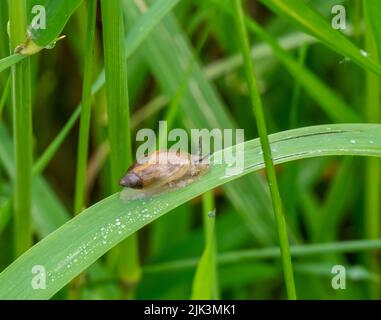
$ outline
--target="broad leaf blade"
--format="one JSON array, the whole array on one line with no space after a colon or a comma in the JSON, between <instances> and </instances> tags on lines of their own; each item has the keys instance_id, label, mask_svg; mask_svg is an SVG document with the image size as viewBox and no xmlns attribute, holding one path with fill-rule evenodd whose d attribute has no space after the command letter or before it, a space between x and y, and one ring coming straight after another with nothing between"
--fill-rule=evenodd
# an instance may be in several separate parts
<instances>
[{"instance_id":1,"label":"broad leaf blade","mask_svg":"<svg viewBox=\"0 0 381 320\"><path fill-rule=\"evenodd\" d=\"M78 274L87 268L105 253L118 243L141 228L183 203L213 188L260 169L264 166L258 138L244 143L244 146L245 168L241 174L233 176L225 176L226 165L212 165L210 170L203 178L184 188L165 193L157 197L147 199L128 201L122 200L118 192L90 207L39 242L19 258L0 274L0 299L48 299ZM361 124L348 124L346 125L329 125L310 127L287 131L271 135L272 146L274 159L277 164L288 161L320 156L335 155L348 155L381 156L381 125ZM34 265L43 265L47 274L46 290L34 290L30 284L34 275L31 270Z\"/></svg>"},{"instance_id":2,"label":"broad leaf blade","mask_svg":"<svg viewBox=\"0 0 381 320\"><path fill-rule=\"evenodd\" d=\"M29 24L31 24L34 17L38 16L40 10L36 10L35 13L32 12L33 8L40 8L35 6L41 6L45 8L45 15L46 23L45 28L35 28L30 27L30 30L32 37L34 43L41 47L45 47L55 40L61 33L70 17L79 6L82 2L82 0L66 0L62 1L50 0L28 0L27 4L29 9L28 11L29 15L28 20Z\"/></svg>"}]
</instances>

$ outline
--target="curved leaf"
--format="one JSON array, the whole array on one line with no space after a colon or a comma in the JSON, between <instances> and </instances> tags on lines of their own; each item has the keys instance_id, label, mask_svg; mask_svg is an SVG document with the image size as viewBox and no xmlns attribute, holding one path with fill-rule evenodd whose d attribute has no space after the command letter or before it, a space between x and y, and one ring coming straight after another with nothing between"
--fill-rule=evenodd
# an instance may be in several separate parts
<instances>
[{"instance_id":1,"label":"curved leaf","mask_svg":"<svg viewBox=\"0 0 381 320\"><path fill-rule=\"evenodd\" d=\"M24 56L19 54L14 54L0 60L0 72L1 72L20 61L24 58Z\"/></svg>"},{"instance_id":2,"label":"curved leaf","mask_svg":"<svg viewBox=\"0 0 381 320\"><path fill-rule=\"evenodd\" d=\"M52 0L27 0L28 12L28 21L30 26L34 18L39 14L39 10L32 11L35 6L43 6L45 9L45 15L46 23L45 28L39 28L35 29L31 27L30 28L31 33L33 41L35 44L41 47L45 47L54 41L60 34L64 28L68 20L74 12L79 6L82 2L82 0L66 0L62 1Z\"/></svg>"},{"instance_id":3,"label":"curved leaf","mask_svg":"<svg viewBox=\"0 0 381 320\"><path fill-rule=\"evenodd\" d=\"M181 189L165 193L154 198L126 201L117 193L93 205L42 240L25 253L0 274L0 299L47 299L51 297L73 278L92 264L100 257L118 243L141 228L183 203L211 189L247 174L263 168L263 159L260 150L259 140L255 139L244 143L245 168L241 174L233 176L224 175L227 165L212 165L210 171L201 179ZM294 160L320 156L343 155L381 156L381 125L365 124L347 124L345 125L323 125L292 130L274 134L270 136L274 160L277 164ZM33 289L31 282L35 275L31 272L34 265L42 265L46 271L46 289Z\"/></svg>"}]
</instances>

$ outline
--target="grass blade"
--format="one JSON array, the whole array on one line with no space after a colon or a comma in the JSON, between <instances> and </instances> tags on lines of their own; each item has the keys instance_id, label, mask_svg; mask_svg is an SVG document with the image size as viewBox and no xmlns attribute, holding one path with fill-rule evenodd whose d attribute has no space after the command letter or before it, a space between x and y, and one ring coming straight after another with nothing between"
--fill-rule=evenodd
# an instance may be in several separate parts
<instances>
[{"instance_id":1,"label":"grass blade","mask_svg":"<svg viewBox=\"0 0 381 320\"><path fill-rule=\"evenodd\" d=\"M351 253L376 250L379 251L381 248L381 240L377 239L378 240L355 240L336 242L298 245L290 245L290 252L293 257L306 257L331 253ZM269 247L267 248L242 250L220 253L217 260L219 266L242 263L248 261L276 258L280 258L280 252L278 247ZM190 258L182 260L166 262L158 264L146 265L143 269L144 273L153 273L172 272L197 267L198 258Z\"/></svg>"},{"instance_id":2,"label":"grass blade","mask_svg":"<svg viewBox=\"0 0 381 320\"><path fill-rule=\"evenodd\" d=\"M14 48L19 45L24 44L20 54L16 53L0 60L0 72L24 59L27 55L36 53L49 45L54 47L56 39L64 28L68 20L81 3L83 0L67 0L63 1L47 0L28 0L27 3L27 7L25 12L26 20L24 24L23 33L14 45ZM31 25L33 18L37 17L40 12L40 6L43 6L45 11L45 28L34 28L29 24L30 37L27 40L26 26L28 21ZM31 8L37 8L38 10L33 13Z\"/></svg>"},{"instance_id":3,"label":"grass blade","mask_svg":"<svg viewBox=\"0 0 381 320\"><path fill-rule=\"evenodd\" d=\"M248 29L257 35L270 46L273 52L295 79L299 81L304 88L328 116L332 120L345 123L350 122L360 122L361 117L357 114L329 87L310 71L293 59L291 55L278 44L277 41L253 20L246 18L245 21ZM229 13L232 12L220 2L215 1L215 3Z\"/></svg>"},{"instance_id":4,"label":"grass blade","mask_svg":"<svg viewBox=\"0 0 381 320\"><path fill-rule=\"evenodd\" d=\"M0 72L4 71L5 70L13 65L17 63L25 58L26 57L20 54L13 54L0 60Z\"/></svg>"},{"instance_id":5,"label":"grass blade","mask_svg":"<svg viewBox=\"0 0 381 320\"><path fill-rule=\"evenodd\" d=\"M91 84L92 76L91 69L92 69L96 24L97 1L90 0L88 4L87 28L86 41L84 52L84 74L82 93L80 125L77 154L76 177L75 184L74 207L74 214L79 214L85 206L86 185L88 153L90 130L91 104ZM79 297L80 286L81 284L81 274L71 283L69 294L70 299L75 299Z\"/></svg>"},{"instance_id":6,"label":"grass blade","mask_svg":"<svg viewBox=\"0 0 381 320\"><path fill-rule=\"evenodd\" d=\"M132 162L129 111L127 68L126 53L125 46L121 45L124 39L124 33L123 8L121 0L112 1L106 0L101 0L105 65L108 123L110 150L111 170L112 188L114 192L120 189L119 184L119 180ZM137 242L137 235L133 235L124 242L120 248L122 252L120 252L118 270L127 288L133 288L140 277L140 272Z\"/></svg>"},{"instance_id":7,"label":"grass blade","mask_svg":"<svg viewBox=\"0 0 381 320\"><path fill-rule=\"evenodd\" d=\"M67 22L71 16L80 5L82 2L82 0L67 0L63 1L47 0L28 0L28 22L30 26L31 35L34 43L40 47L44 47L52 43L60 34L64 28ZM32 19L37 16L37 13L33 13L32 8L36 5L43 6L46 12L45 17L46 23L45 28L35 28L31 27Z\"/></svg>"},{"instance_id":8,"label":"grass blade","mask_svg":"<svg viewBox=\"0 0 381 320\"><path fill-rule=\"evenodd\" d=\"M221 76L229 73L241 66L243 62L241 54L236 54L229 57L225 57L212 62L207 66L205 68L205 72L208 78L213 79L217 78ZM318 41L316 39L306 34L300 32L296 32L291 34L280 37L276 39L276 43L278 43L283 50L288 51L299 48L301 46L310 44L314 44ZM252 46L251 50L252 58L258 61L257 64L261 60L269 57L273 54L271 46L266 43L260 43ZM228 12L231 12L230 7L224 5L221 2L213 1L214 4L219 6ZM246 19L247 23L252 20Z\"/></svg>"},{"instance_id":9,"label":"grass blade","mask_svg":"<svg viewBox=\"0 0 381 320\"><path fill-rule=\"evenodd\" d=\"M276 13L286 17L292 22L300 27L306 32L319 39L322 43L343 56L349 58L358 65L380 76L381 74L381 66L373 61L370 57L358 48L340 32L332 29L331 25L302 0L289 0L285 1L281 0L261 0L267 7Z\"/></svg>"},{"instance_id":10,"label":"grass blade","mask_svg":"<svg viewBox=\"0 0 381 320\"><path fill-rule=\"evenodd\" d=\"M91 83L92 75L91 71L93 58L95 35L96 8L97 9L96 1L89 1L87 27L87 36L85 50L84 74L81 107L81 114L77 155L76 182L75 187L74 210L75 214L78 214L83 209L85 202L86 180L87 164L90 128L91 106Z\"/></svg>"},{"instance_id":11,"label":"grass blade","mask_svg":"<svg viewBox=\"0 0 381 320\"><path fill-rule=\"evenodd\" d=\"M158 0L160 1L155 1L153 5L148 9L143 2L134 1L139 6L144 14L138 22L134 24L134 25L128 34L126 40L126 56L129 56L135 51L148 35L160 21L160 20L180 2L180 0Z\"/></svg>"},{"instance_id":12,"label":"grass blade","mask_svg":"<svg viewBox=\"0 0 381 320\"><path fill-rule=\"evenodd\" d=\"M14 148L16 168L15 174L14 209L15 213L14 224L15 250L15 256L20 255L29 248L32 242L31 217L32 170L32 117L30 59L28 58L12 67L13 95L13 132L15 144ZM8 1L9 9L11 37L11 48L13 49L24 40L26 29L26 10L25 1L21 0Z\"/></svg>"},{"instance_id":13,"label":"grass blade","mask_svg":"<svg viewBox=\"0 0 381 320\"><path fill-rule=\"evenodd\" d=\"M0 235L4 229L7 225L11 218L12 210L12 201L11 197L10 197L0 204Z\"/></svg>"},{"instance_id":14,"label":"grass blade","mask_svg":"<svg viewBox=\"0 0 381 320\"><path fill-rule=\"evenodd\" d=\"M365 176L365 188L364 192L365 202L365 227L367 238L372 239L380 238L381 234L380 224L381 220L380 211L381 205L379 197L380 191L381 176L380 163L379 159L373 158L366 159ZM366 48L370 55L375 61L379 62L379 56L381 52L381 36L379 15L381 12L381 5L380 1L375 1L371 0L363 2L364 11L364 15L366 26L365 42ZM380 88L380 78L368 72L366 74L365 116L368 122L378 123L381 121ZM379 272L381 266L380 261L380 255L377 253L371 253L368 258L370 267L373 272ZM371 294L372 298L381 299L381 290L379 285L375 284L371 284Z\"/></svg>"},{"instance_id":15,"label":"grass blade","mask_svg":"<svg viewBox=\"0 0 381 320\"><path fill-rule=\"evenodd\" d=\"M4 90L0 100L0 118L1 120L3 110L6 104L6 102L8 98L11 86L11 80L12 80L11 76L9 76L7 82L6 82Z\"/></svg>"},{"instance_id":16,"label":"grass blade","mask_svg":"<svg viewBox=\"0 0 381 320\"><path fill-rule=\"evenodd\" d=\"M203 195L203 215L205 235L205 248L198 264L193 282L192 293L191 299L196 300L208 300L215 299L217 295L217 277L216 258L215 235L215 214L213 192L209 191Z\"/></svg>"},{"instance_id":17,"label":"grass blade","mask_svg":"<svg viewBox=\"0 0 381 320\"><path fill-rule=\"evenodd\" d=\"M241 175L226 177L225 172L227 165L212 165L210 172L201 179L181 189L166 193L154 198L126 202L120 198L119 192L86 209L79 215L45 238L18 259L0 274L0 299L47 299L51 297L74 277L83 271L115 245L141 228L183 203L213 188L258 170L264 167L263 158L259 153L260 147L259 139L255 139L244 143L245 170ZM302 128L278 133L269 136L273 148L277 150L273 155L276 164L299 159L332 155L348 155L381 156L381 125L361 124L351 124L349 125L328 125ZM45 290L35 290L30 286L31 266L37 264L42 265L46 268L47 280L47 286Z\"/></svg>"},{"instance_id":18,"label":"grass blade","mask_svg":"<svg viewBox=\"0 0 381 320\"><path fill-rule=\"evenodd\" d=\"M234 15L236 22L239 40L243 56L244 66L248 84L251 103L256 120L257 128L260 139L268 181L273 206L280 245L283 269L287 290L288 298L293 300L296 299L296 294L291 257L289 251L289 247L287 231L283 207L274 166L272 153L267 133L267 128L261 98L257 86L257 82L254 76L252 58L251 60L249 42L244 19L244 16L241 4L241 0L234 0Z\"/></svg>"}]
</instances>

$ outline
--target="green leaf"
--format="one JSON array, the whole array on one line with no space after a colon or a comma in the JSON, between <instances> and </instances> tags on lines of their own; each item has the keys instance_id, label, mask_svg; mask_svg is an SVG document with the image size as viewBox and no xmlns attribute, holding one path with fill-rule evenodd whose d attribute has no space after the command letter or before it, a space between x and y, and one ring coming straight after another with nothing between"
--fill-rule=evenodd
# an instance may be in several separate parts
<instances>
[{"instance_id":1,"label":"green leaf","mask_svg":"<svg viewBox=\"0 0 381 320\"><path fill-rule=\"evenodd\" d=\"M208 232L206 246L198 265L193 283L192 294L191 299L196 300L201 299L205 300L209 300L213 299L214 283L215 274L214 273L215 268L214 249L214 221L216 217L212 216L208 218L207 224Z\"/></svg>"},{"instance_id":2,"label":"green leaf","mask_svg":"<svg viewBox=\"0 0 381 320\"><path fill-rule=\"evenodd\" d=\"M241 0L235 0L233 3L233 16L236 24L237 34L243 58L243 64L246 75L246 80L248 88L251 105L256 122L257 131L260 139L263 156L265 164L265 170L272 203L280 247L282 266L287 294L289 300L297 300L294 278L294 273L292 267L292 262L289 250L289 241L283 203L281 197L279 189L279 185L273 161L272 151L270 145L266 120L263 109L262 98L258 89L257 79L254 74L254 66L250 54L250 44L243 10Z\"/></svg>"},{"instance_id":3,"label":"green leaf","mask_svg":"<svg viewBox=\"0 0 381 320\"><path fill-rule=\"evenodd\" d=\"M317 256L329 253L355 253L365 251L375 251L381 249L381 240L377 239L378 240L354 240L334 242L324 243L319 243L296 245L291 246L290 250L293 257L306 257ZM278 247L267 247L265 248L240 250L224 252L218 255L218 265L221 266L232 264L240 264L246 262L257 260L266 260L280 257L280 251ZM144 274L168 273L196 267L198 262L197 258L186 258L188 259L175 260L168 262L147 265L143 268Z\"/></svg>"},{"instance_id":4,"label":"green leaf","mask_svg":"<svg viewBox=\"0 0 381 320\"><path fill-rule=\"evenodd\" d=\"M381 12L381 2L377 0L368 0L364 2L365 13L368 17L371 28L371 33L372 32L377 44L378 50L378 52L381 52L381 22L380 18ZM367 32L370 32L370 30L367 30Z\"/></svg>"},{"instance_id":5,"label":"green leaf","mask_svg":"<svg viewBox=\"0 0 381 320\"><path fill-rule=\"evenodd\" d=\"M52 48L55 44L55 42L64 28L68 20L81 3L83 0L66 0L62 1L48 0L27 0L27 8L28 22L30 34L30 39L27 39L27 34L25 34L25 41L23 45L24 47L21 52L29 52L26 54L31 54L36 53L40 50L50 45ZM18 54L14 54L0 60L0 72L1 72L20 61L24 59L27 55ZM32 20L40 14L40 8L34 14L32 10L36 5L45 7L45 28L32 28L31 26Z\"/></svg>"},{"instance_id":6,"label":"green leaf","mask_svg":"<svg viewBox=\"0 0 381 320\"><path fill-rule=\"evenodd\" d=\"M144 40L159 22L167 13L173 9L173 7L181 0L163 0L159 1L155 1L151 7L147 8L143 8L144 14L134 25L131 29L127 36L126 41L126 55L130 56Z\"/></svg>"},{"instance_id":7,"label":"green leaf","mask_svg":"<svg viewBox=\"0 0 381 320\"><path fill-rule=\"evenodd\" d=\"M0 72L1 72L15 64L25 58L25 56L18 54L14 54L0 60Z\"/></svg>"},{"instance_id":8,"label":"green leaf","mask_svg":"<svg viewBox=\"0 0 381 320\"><path fill-rule=\"evenodd\" d=\"M199 261L193 281L192 292L191 299L195 300L202 299L210 300L213 299L218 299L220 295L219 293L218 276L216 260L217 252L215 230L215 204L213 190L210 190L202 195L203 218L205 245L204 251Z\"/></svg>"},{"instance_id":9,"label":"green leaf","mask_svg":"<svg viewBox=\"0 0 381 320\"><path fill-rule=\"evenodd\" d=\"M4 88L3 93L0 99L0 120L2 117L2 113L5 106L10 92L11 86L11 80L12 80L11 76L9 76Z\"/></svg>"},{"instance_id":10,"label":"green leaf","mask_svg":"<svg viewBox=\"0 0 381 320\"><path fill-rule=\"evenodd\" d=\"M32 143L32 107L30 58L26 58L12 68L12 84L13 128L14 148L15 174L13 191L14 205L13 223L14 227L14 252L16 256L20 255L28 249L32 244L31 213L32 173L33 156ZM9 14L10 46L13 50L24 40L26 25L26 6L24 1L8 1Z\"/></svg>"},{"instance_id":11,"label":"green leaf","mask_svg":"<svg viewBox=\"0 0 381 320\"><path fill-rule=\"evenodd\" d=\"M101 0L101 5L103 36L103 47L105 68L106 84L108 128L108 140L110 144L110 159L111 169L110 184L113 191L114 192L120 189L119 180L126 170L132 163L131 131L130 128L130 107L128 91L127 64L125 46L120 44L123 43L125 30L122 0L108 1L110 0ZM139 251L137 233L129 238L116 250L112 252L109 258L109 265L111 266L112 257L118 256L116 267L119 273L120 279L130 284L131 289L128 294L131 294L132 288L132 283L136 283L139 279L141 274L139 262Z\"/></svg>"},{"instance_id":12,"label":"green leaf","mask_svg":"<svg viewBox=\"0 0 381 320\"><path fill-rule=\"evenodd\" d=\"M288 18L288 20L300 27L305 31L318 39L328 47L366 69L379 75L381 75L381 66L373 61L366 52L360 49L355 45L345 36L340 31L332 29L330 22L326 20L316 12L302 0L260 0L273 11Z\"/></svg>"},{"instance_id":13,"label":"green leaf","mask_svg":"<svg viewBox=\"0 0 381 320\"><path fill-rule=\"evenodd\" d=\"M126 201L117 193L97 203L59 228L34 246L14 262L0 274L0 299L49 299L61 288L77 275L88 267L115 245L141 228L183 203L211 189L263 168L263 160L258 139L254 139L244 144L245 169L241 174L233 176L224 175L227 165L212 165L210 171L198 181L183 188L151 198L138 200ZM328 125L309 127L277 133L270 136L274 160L276 164L294 160L321 156L344 155L381 156L381 125L365 124L344 124L342 125ZM36 290L32 288L31 281L34 275L31 270L34 265L41 265L45 267L47 279L45 290Z\"/></svg>"},{"instance_id":14,"label":"green leaf","mask_svg":"<svg viewBox=\"0 0 381 320\"><path fill-rule=\"evenodd\" d=\"M34 17L38 16L38 9L35 14L32 11L33 7L37 5L45 7L45 12L46 24L45 28L40 28L36 29L29 27L29 29L31 33L33 42L37 45L41 47L45 47L54 42L56 38L60 35L70 17L79 6L82 2L82 0L66 0L62 1L50 0L28 0L27 4L29 9L28 14L28 23L30 27L32 22Z\"/></svg>"}]
</instances>

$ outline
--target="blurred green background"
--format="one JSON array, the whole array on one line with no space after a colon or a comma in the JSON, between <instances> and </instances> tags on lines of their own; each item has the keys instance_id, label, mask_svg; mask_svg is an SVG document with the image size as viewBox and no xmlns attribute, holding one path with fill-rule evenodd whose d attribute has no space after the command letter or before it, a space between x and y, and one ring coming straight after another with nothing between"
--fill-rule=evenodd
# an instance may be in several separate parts
<instances>
[{"instance_id":1,"label":"blurred green background","mask_svg":"<svg viewBox=\"0 0 381 320\"><path fill-rule=\"evenodd\" d=\"M261 171L254 179L241 178L183 204L138 232L141 274L131 295L126 294L126 283L114 267L110 254L102 258L77 280L74 296L70 283L53 297L60 299L112 299L125 298L148 299L189 299L195 286L195 270L206 245L206 232L211 232L202 215L215 207L214 246L218 266L210 271L214 287L212 297L228 299L285 299L286 295L270 198L267 190L265 174ZM233 18L212 1L181 0L148 35L127 60L129 111L133 155L140 142L135 141L135 133L142 128L158 129L158 121L171 118L173 128L245 128L245 141L258 137ZM380 235L379 189L380 185L379 161L361 157L334 157L307 159L278 165L276 169L287 222L291 246L307 248L292 259L298 299L380 299L380 242L374 242ZM269 134L290 129L322 124L350 122L353 114L364 122L379 122L378 77L303 32L302 28L259 1L243 1L245 15L261 26L272 40L282 45L282 52L304 71L310 73L319 84L289 68L260 36L249 29L257 80L264 108ZM62 33L67 36L51 50L43 50L30 58L33 131L33 157L36 162L68 121L81 101L87 45L88 1L83 1L71 16ZM41 204L32 204L32 210L61 210L66 216L73 216L79 125L77 121L43 170L40 188L48 189L49 197L40 193ZM114 189L110 168L106 87L102 87L91 100L91 116L85 205L90 206L113 193ZM0 95L4 101L0 129L0 269L7 267L14 259L13 200L12 175L8 172L4 154L11 152L12 118L12 98L6 87L11 73L9 68L0 73ZM347 28L343 31L353 44L368 51L366 36L372 33L366 26L362 0L304 1L330 25L333 5L341 4L345 6ZM95 81L104 66L103 22L100 3L97 9L95 25L94 55L91 65L91 82ZM140 8L158 1L125 1L123 5L124 24L127 36L141 16ZM8 10L6 1L0 1L0 59L9 56L9 39L7 35ZM334 290L331 285L333 265L346 266L346 290ZM33 226L33 243L54 230L38 230ZM342 113L330 94L336 97L347 113ZM311 244L325 244L313 251ZM208 119L203 112L207 109L212 116ZM57 227L65 221L57 217ZM229 7L232 1L221 1ZM329 112L337 107L338 113Z\"/></svg>"}]
</instances>

